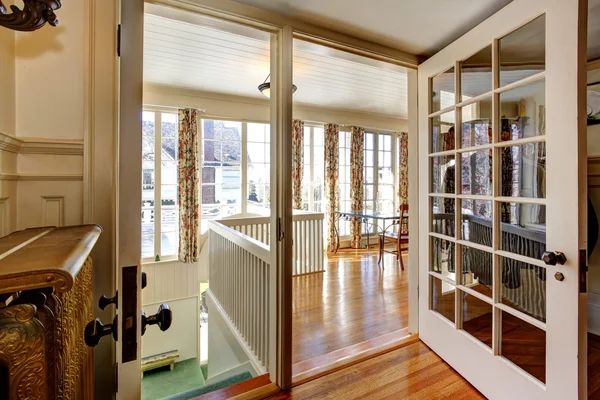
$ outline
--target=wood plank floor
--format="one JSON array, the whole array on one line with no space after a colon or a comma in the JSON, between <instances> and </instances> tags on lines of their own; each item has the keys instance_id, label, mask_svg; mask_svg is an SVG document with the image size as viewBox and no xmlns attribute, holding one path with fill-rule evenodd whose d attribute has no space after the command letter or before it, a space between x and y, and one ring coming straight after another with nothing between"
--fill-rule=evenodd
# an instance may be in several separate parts
<instances>
[{"instance_id":1,"label":"wood plank floor","mask_svg":"<svg viewBox=\"0 0 600 400\"><path fill-rule=\"evenodd\" d=\"M326 272L296 277L293 280L293 313L293 363L304 361L373 339L408 326L408 270L402 271L394 255L386 255L384 271L377 264L377 248L369 250L342 249L336 254L329 254L326 265ZM408 261L405 255L405 266Z\"/></svg>"},{"instance_id":2,"label":"wood plank floor","mask_svg":"<svg viewBox=\"0 0 600 400\"><path fill-rule=\"evenodd\" d=\"M426 346L421 341L330 374L293 388L289 391L276 394L268 399L330 399L334 400L369 399L451 399L455 400L468 399L486 399L481 394L447 364Z\"/></svg>"}]
</instances>

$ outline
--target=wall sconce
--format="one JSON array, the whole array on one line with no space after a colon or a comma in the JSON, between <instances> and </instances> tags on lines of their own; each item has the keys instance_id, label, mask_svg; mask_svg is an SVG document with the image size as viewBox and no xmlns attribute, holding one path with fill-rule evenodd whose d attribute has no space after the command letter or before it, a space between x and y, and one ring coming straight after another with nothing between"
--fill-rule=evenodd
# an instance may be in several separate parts
<instances>
[{"instance_id":1,"label":"wall sconce","mask_svg":"<svg viewBox=\"0 0 600 400\"><path fill-rule=\"evenodd\" d=\"M54 11L61 7L61 0L23 0L24 5L22 10L13 4L10 8L12 13L8 14L5 5L0 1L0 26L19 31L34 31L44 26L46 22L53 26L60 24Z\"/></svg>"}]
</instances>

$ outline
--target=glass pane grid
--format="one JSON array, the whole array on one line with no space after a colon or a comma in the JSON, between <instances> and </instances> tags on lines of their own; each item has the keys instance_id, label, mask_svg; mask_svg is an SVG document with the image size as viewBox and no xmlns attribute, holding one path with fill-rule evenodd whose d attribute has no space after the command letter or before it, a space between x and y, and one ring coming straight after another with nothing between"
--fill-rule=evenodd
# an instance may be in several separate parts
<instances>
[{"instance_id":1,"label":"glass pane grid","mask_svg":"<svg viewBox=\"0 0 600 400\"><path fill-rule=\"evenodd\" d=\"M546 166L545 125L544 35L534 34L545 31L543 15L499 40L499 45L490 45L461 62L458 71L452 68L430 79L429 141L430 199L429 251L430 309L497 355L545 383L545 363L546 267L540 259L545 249ZM513 59L523 55L517 51L519 43L529 39L541 41L530 60ZM446 228L452 216L459 218L453 231ZM526 335L532 339L532 345L523 346L522 340ZM539 364L531 363L533 352L539 357ZM492 51L497 51L497 57L492 57Z\"/></svg>"}]
</instances>

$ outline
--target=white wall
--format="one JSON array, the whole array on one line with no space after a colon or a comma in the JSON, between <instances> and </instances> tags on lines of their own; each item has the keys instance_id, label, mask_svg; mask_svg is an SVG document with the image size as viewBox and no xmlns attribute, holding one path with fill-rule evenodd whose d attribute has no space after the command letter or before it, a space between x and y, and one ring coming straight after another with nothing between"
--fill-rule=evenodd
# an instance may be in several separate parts
<instances>
[{"instance_id":1,"label":"white wall","mask_svg":"<svg viewBox=\"0 0 600 400\"><path fill-rule=\"evenodd\" d=\"M189 298L168 301L168 304L172 312L173 316L172 324L168 330L163 332L156 326L147 327L146 331L142 339L142 357L150 356L174 350L179 351L179 357L176 361L178 362L193 358L200 359L199 346L199 319L192 316L199 315L199 304L197 295ZM142 307L146 315L152 315L156 313L161 302L149 304Z\"/></svg>"}]
</instances>

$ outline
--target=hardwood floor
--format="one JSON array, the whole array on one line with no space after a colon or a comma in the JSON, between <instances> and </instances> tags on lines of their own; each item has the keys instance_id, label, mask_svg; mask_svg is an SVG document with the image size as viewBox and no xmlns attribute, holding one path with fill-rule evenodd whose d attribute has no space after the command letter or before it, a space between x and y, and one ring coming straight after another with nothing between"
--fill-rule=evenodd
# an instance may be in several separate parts
<instances>
[{"instance_id":1,"label":"hardwood floor","mask_svg":"<svg viewBox=\"0 0 600 400\"><path fill-rule=\"evenodd\" d=\"M295 387L287 392L281 392L268 399L330 399L334 400L369 399L439 399L443 398L456 400L465 399L486 399L480 393L432 351L421 342L418 342L382 355Z\"/></svg>"},{"instance_id":2,"label":"hardwood floor","mask_svg":"<svg viewBox=\"0 0 600 400\"><path fill-rule=\"evenodd\" d=\"M293 281L293 308L294 312L293 329L293 360L294 364L365 342L407 327L408 323L408 270L402 271L394 255L386 255L384 271L377 264L378 253L376 247L369 250L342 249L336 254L329 254L326 265L326 272L296 277Z\"/></svg>"}]
</instances>

